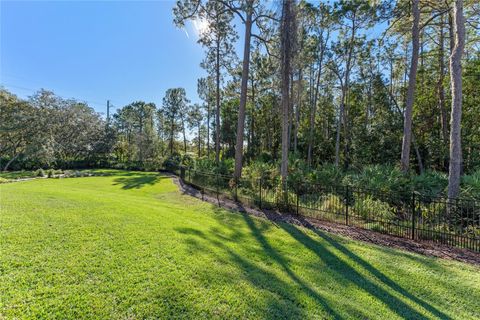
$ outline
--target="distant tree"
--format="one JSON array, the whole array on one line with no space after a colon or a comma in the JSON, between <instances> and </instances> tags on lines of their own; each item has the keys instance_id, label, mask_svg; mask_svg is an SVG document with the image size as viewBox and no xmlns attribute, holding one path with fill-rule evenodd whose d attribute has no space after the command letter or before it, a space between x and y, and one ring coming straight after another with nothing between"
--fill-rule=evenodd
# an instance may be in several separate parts
<instances>
[{"instance_id":1,"label":"distant tree","mask_svg":"<svg viewBox=\"0 0 480 320\"><path fill-rule=\"evenodd\" d=\"M203 109L204 109L201 105L197 104L194 104L190 109L188 116L188 120L189 128L192 130L196 130L197 132L197 143L198 157L201 157L202 134L201 132L202 128L202 123L204 118Z\"/></svg>"},{"instance_id":2,"label":"distant tree","mask_svg":"<svg viewBox=\"0 0 480 320\"><path fill-rule=\"evenodd\" d=\"M401 159L401 168L404 173L408 172L410 159L410 149L412 137L412 120L413 106L415 95L416 80L419 51L419 27L420 15L419 0L412 0L412 15L413 19L411 32L412 38L412 50L409 75L409 79L404 116L404 124Z\"/></svg>"},{"instance_id":3,"label":"distant tree","mask_svg":"<svg viewBox=\"0 0 480 320\"><path fill-rule=\"evenodd\" d=\"M35 128L37 123L37 111L25 101L20 100L14 95L5 90L1 89L0 92L0 153L6 162L2 167L3 171L7 171L11 163L21 157L27 157L34 154L35 150L38 146L35 145L36 132Z\"/></svg>"},{"instance_id":4,"label":"distant tree","mask_svg":"<svg viewBox=\"0 0 480 320\"><path fill-rule=\"evenodd\" d=\"M198 79L197 88L197 92L200 98L205 102L204 106L206 117L206 140L207 157L210 158L210 132L211 112L212 96L212 92L213 82L211 76L206 78L202 78Z\"/></svg>"},{"instance_id":5,"label":"distant tree","mask_svg":"<svg viewBox=\"0 0 480 320\"><path fill-rule=\"evenodd\" d=\"M186 97L185 89L181 88L173 88L167 90L163 99L162 113L165 118L165 125L167 128L169 144L170 154L173 154L174 150L174 141L177 134L181 131L183 132L184 140L184 151L186 151L185 121L185 117L183 113L187 109L188 100Z\"/></svg>"},{"instance_id":6,"label":"distant tree","mask_svg":"<svg viewBox=\"0 0 480 320\"><path fill-rule=\"evenodd\" d=\"M185 20L189 19L206 24L205 30L200 33L198 42L206 48L206 56L201 65L209 74L212 79L215 79L215 124L220 125L220 115L221 93L222 71L230 69L233 61L236 57L233 44L237 37L235 30L231 24L233 13L227 9L225 5L222 1L212 0L203 2L199 0L194 1L188 0L178 1L174 11L176 24L183 27ZM215 160L218 165L220 152L220 139L219 130L216 130L215 141Z\"/></svg>"}]
</instances>

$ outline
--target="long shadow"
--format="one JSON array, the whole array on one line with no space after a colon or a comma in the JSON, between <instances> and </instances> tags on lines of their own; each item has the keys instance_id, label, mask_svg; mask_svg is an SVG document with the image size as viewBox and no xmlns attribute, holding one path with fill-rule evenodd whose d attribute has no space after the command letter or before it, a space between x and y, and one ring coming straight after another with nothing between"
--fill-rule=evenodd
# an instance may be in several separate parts
<instances>
[{"instance_id":1,"label":"long shadow","mask_svg":"<svg viewBox=\"0 0 480 320\"><path fill-rule=\"evenodd\" d=\"M329 236L317 230L306 221L302 221L302 223L327 242L328 246L314 239L294 225L280 222L276 225L330 266L336 280L343 283L350 283L370 294L380 301L393 312L403 318L414 319L421 319L426 317L403 300L392 294L395 292L427 311L437 318L446 319L452 318L411 293L399 285L369 263ZM265 288L265 279L271 287L272 291L287 299L298 303L298 299L294 300L290 290L291 286L280 279L273 274L253 264L249 261L231 250L225 243L226 237L219 237L219 232L212 231L212 238L191 230L187 233L207 239L218 248L223 248L230 256L233 262L242 268L253 284ZM245 213L240 213L247 225L251 233L260 245L265 254L282 269L295 284L293 291L297 287L306 293L328 313L337 320L342 318L327 301L306 282L298 277L289 266L288 262L269 242L263 234L264 228L258 227L250 215ZM331 250L336 249L355 264L355 269ZM217 220L222 224L233 230L234 234L238 237L235 233L237 228L224 221L218 215ZM375 280L365 277L361 272L368 272ZM283 304L278 306L279 301L272 307L283 309ZM214 210L220 210L218 207L212 206ZM279 283L281 287L283 292L279 292Z\"/></svg>"},{"instance_id":2,"label":"long shadow","mask_svg":"<svg viewBox=\"0 0 480 320\"><path fill-rule=\"evenodd\" d=\"M373 295L384 303L394 312L403 318L424 318L424 316L401 300L394 296L389 292L361 275L357 270L345 263L323 245L310 237L295 226L288 224L280 224L281 228L302 244L321 259L338 266L337 272L341 272L341 276L369 293ZM445 319L451 319L451 317L415 296L390 279L384 274L370 264L326 234L312 228L312 231L326 241L333 247L345 255L358 265L363 268L381 282L393 290L425 309L438 318Z\"/></svg>"},{"instance_id":3,"label":"long shadow","mask_svg":"<svg viewBox=\"0 0 480 320\"><path fill-rule=\"evenodd\" d=\"M119 185L119 184L123 185L121 189L138 189L148 185L154 185L160 180L168 178L166 176L158 174L147 174L139 173L139 174L128 176L127 177L123 176L115 179L114 181L114 185Z\"/></svg>"},{"instance_id":4,"label":"long shadow","mask_svg":"<svg viewBox=\"0 0 480 320\"><path fill-rule=\"evenodd\" d=\"M301 279L290 269L286 260L274 249L263 235L261 230L256 226L253 220L249 214L242 213L242 215L253 235L260 244L267 255L280 265L280 266L284 271L290 278L292 280L304 290L308 293L307 294L323 307L325 311L336 319L343 319L321 296L306 283Z\"/></svg>"},{"instance_id":5,"label":"long shadow","mask_svg":"<svg viewBox=\"0 0 480 320\"><path fill-rule=\"evenodd\" d=\"M270 306L266 309L270 311L264 314L263 318L272 319L284 318L288 315L297 319L305 319L307 316L302 308L298 306L299 302L293 295L296 286L286 282L269 270L258 266L234 251L228 247L218 234L214 233L210 230L208 235L201 231L190 228L177 228L177 232L207 241L213 246L222 250L228 254L229 261L225 261L224 257L200 243L192 238L186 240L195 250L206 251L218 261L226 264L233 263L242 270L242 275L246 277L251 284L261 290L268 291L272 296L270 300L265 302ZM216 271L216 276L234 281L231 275L222 271ZM213 272L210 268L207 272Z\"/></svg>"}]
</instances>

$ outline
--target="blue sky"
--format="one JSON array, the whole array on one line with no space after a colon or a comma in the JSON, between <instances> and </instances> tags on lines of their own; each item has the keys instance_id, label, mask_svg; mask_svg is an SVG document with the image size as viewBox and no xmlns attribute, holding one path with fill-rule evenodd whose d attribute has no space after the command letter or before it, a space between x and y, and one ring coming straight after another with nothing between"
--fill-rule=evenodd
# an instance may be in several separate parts
<instances>
[{"instance_id":1,"label":"blue sky","mask_svg":"<svg viewBox=\"0 0 480 320\"><path fill-rule=\"evenodd\" d=\"M160 105L166 89L174 87L184 87L191 102L198 102L196 91L197 79L205 74L199 65L204 55L202 47L196 43L197 36L192 24L188 24L185 31L175 27L172 21L172 9L175 1L128 2L124 1L81 1L77 2L57 1L53 2L39 1L1 1L0 3L0 85L22 97L27 97L40 88L48 89L65 98L71 97L86 101L99 112L105 112L106 99L110 99L115 106L119 107L136 100L152 101Z\"/></svg>"}]
</instances>

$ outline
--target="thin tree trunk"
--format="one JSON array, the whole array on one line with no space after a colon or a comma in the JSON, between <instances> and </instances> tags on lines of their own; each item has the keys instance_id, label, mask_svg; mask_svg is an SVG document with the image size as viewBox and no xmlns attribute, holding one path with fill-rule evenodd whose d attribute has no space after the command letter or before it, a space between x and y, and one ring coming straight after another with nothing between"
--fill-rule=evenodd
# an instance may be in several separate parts
<instances>
[{"instance_id":1,"label":"thin tree trunk","mask_svg":"<svg viewBox=\"0 0 480 320\"><path fill-rule=\"evenodd\" d=\"M182 128L183 134L184 150L184 154L188 153L187 152L187 144L186 139L185 122L183 116L182 117Z\"/></svg>"},{"instance_id":2,"label":"thin tree trunk","mask_svg":"<svg viewBox=\"0 0 480 320\"><path fill-rule=\"evenodd\" d=\"M349 110L348 106L350 73L354 47L354 42L356 34L356 20L354 15L352 22L352 32L351 36L348 56L346 65L345 76L345 82L344 80L345 89L343 98L344 112L343 111L344 117L345 143L344 150L344 167L346 171L349 167L350 159L350 146L351 140L349 126Z\"/></svg>"},{"instance_id":3,"label":"thin tree trunk","mask_svg":"<svg viewBox=\"0 0 480 320\"><path fill-rule=\"evenodd\" d=\"M6 172L7 171L9 166L10 166L12 162L16 160L20 154L21 153L18 153L14 155L7 163L3 169L3 172Z\"/></svg>"},{"instance_id":4,"label":"thin tree trunk","mask_svg":"<svg viewBox=\"0 0 480 320\"><path fill-rule=\"evenodd\" d=\"M444 31L443 29L444 19L442 15L440 22L439 39L439 51L438 55L439 73L439 78L437 83L438 99L440 112L441 128L443 142L445 146L448 144L448 133L447 114L445 98L444 79L445 75L444 50ZM447 161L445 161L444 153L442 151L442 165L445 167Z\"/></svg>"},{"instance_id":5,"label":"thin tree trunk","mask_svg":"<svg viewBox=\"0 0 480 320\"><path fill-rule=\"evenodd\" d=\"M293 112L293 98L294 94L293 89L294 88L293 83L294 82L293 77L293 72L290 72L289 91L290 89L289 98L289 117L288 134L288 138L289 150L293 149L292 148L292 136L293 118L294 117Z\"/></svg>"},{"instance_id":6,"label":"thin tree trunk","mask_svg":"<svg viewBox=\"0 0 480 320\"><path fill-rule=\"evenodd\" d=\"M412 129L412 119L413 107L416 83L416 78L419 54L419 21L420 17L419 0L412 0L412 13L413 17L412 32L412 52L407 93L407 97L405 109L403 139L402 143L401 164L401 169L403 173L407 173L409 169L410 152Z\"/></svg>"},{"instance_id":7,"label":"thin tree trunk","mask_svg":"<svg viewBox=\"0 0 480 320\"><path fill-rule=\"evenodd\" d=\"M315 88L315 92L313 98L313 103L310 117L309 128L309 139L307 155L307 160L308 166L311 166L313 153L313 149L314 131L316 112L320 83L321 76L323 64L324 54L326 46L323 41L323 32L321 36L322 45L321 43L319 62L319 68ZM329 34L328 32L326 37L325 44L328 42Z\"/></svg>"},{"instance_id":8,"label":"thin tree trunk","mask_svg":"<svg viewBox=\"0 0 480 320\"><path fill-rule=\"evenodd\" d=\"M460 179L462 167L461 131L462 101L462 71L461 60L464 49L465 35L465 30L463 12L463 0L456 0L454 6L453 20L454 24L455 40L453 50L450 58L451 82L452 107L450 125L450 156L449 171L448 198L454 198L458 197L460 189Z\"/></svg>"},{"instance_id":9,"label":"thin tree trunk","mask_svg":"<svg viewBox=\"0 0 480 320\"><path fill-rule=\"evenodd\" d=\"M281 95L282 117L282 144L281 167L282 186L286 187L286 183L288 174L288 162L289 140L288 131L290 110L290 70L293 30L293 14L292 10L293 2L292 0L283 0L282 9L281 34Z\"/></svg>"},{"instance_id":10,"label":"thin tree trunk","mask_svg":"<svg viewBox=\"0 0 480 320\"><path fill-rule=\"evenodd\" d=\"M208 101L207 104L207 158L210 159L210 105Z\"/></svg>"},{"instance_id":11,"label":"thin tree trunk","mask_svg":"<svg viewBox=\"0 0 480 320\"><path fill-rule=\"evenodd\" d=\"M294 146L294 153L297 153L298 137L299 127L300 117L301 101L302 95L301 95L303 87L302 86L302 71L303 71L300 67L299 72L297 87L297 103L295 111L295 119Z\"/></svg>"},{"instance_id":12,"label":"thin tree trunk","mask_svg":"<svg viewBox=\"0 0 480 320\"><path fill-rule=\"evenodd\" d=\"M215 162L218 167L219 162L220 152L220 56L219 58L220 52L220 42L217 38L216 57L216 112L216 116L215 120L216 124L215 139Z\"/></svg>"},{"instance_id":13,"label":"thin tree trunk","mask_svg":"<svg viewBox=\"0 0 480 320\"><path fill-rule=\"evenodd\" d=\"M414 148L417 157L417 161L419 168L420 174L424 174L424 168L422 158L417 144L416 141L414 133L412 131L412 144ZM388 88L384 85L385 90L389 93L390 99L393 103L393 104L399 115L403 118L404 118L404 113L401 109L392 93L388 90Z\"/></svg>"},{"instance_id":14,"label":"thin tree trunk","mask_svg":"<svg viewBox=\"0 0 480 320\"><path fill-rule=\"evenodd\" d=\"M340 135L342 122L344 117L345 101L345 97L346 95L345 90L345 86L341 83L342 91L341 96L341 100L339 114L337 125L336 133L335 154L335 166L337 167L339 166L340 156Z\"/></svg>"},{"instance_id":15,"label":"thin tree trunk","mask_svg":"<svg viewBox=\"0 0 480 320\"><path fill-rule=\"evenodd\" d=\"M237 129L235 152L235 170L234 175L237 179L241 177L243 165L243 144L246 106L247 96L248 78L250 58L250 45L252 24L253 4L251 0L247 2L247 5L245 25L245 35L244 50L242 72L241 90Z\"/></svg>"},{"instance_id":16,"label":"thin tree trunk","mask_svg":"<svg viewBox=\"0 0 480 320\"><path fill-rule=\"evenodd\" d=\"M255 150L254 149L254 131L255 111L255 88L253 79L252 78L251 88L252 92L251 99L252 106L250 126L249 139L249 150L251 155L254 155Z\"/></svg>"},{"instance_id":17,"label":"thin tree trunk","mask_svg":"<svg viewBox=\"0 0 480 320\"><path fill-rule=\"evenodd\" d=\"M201 157L201 137L200 133L201 125L202 124L198 123L198 157Z\"/></svg>"},{"instance_id":18,"label":"thin tree trunk","mask_svg":"<svg viewBox=\"0 0 480 320\"><path fill-rule=\"evenodd\" d=\"M170 141L170 153L172 156L173 152L174 138L175 117L175 114L174 116L171 120L171 124Z\"/></svg>"}]
</instances>

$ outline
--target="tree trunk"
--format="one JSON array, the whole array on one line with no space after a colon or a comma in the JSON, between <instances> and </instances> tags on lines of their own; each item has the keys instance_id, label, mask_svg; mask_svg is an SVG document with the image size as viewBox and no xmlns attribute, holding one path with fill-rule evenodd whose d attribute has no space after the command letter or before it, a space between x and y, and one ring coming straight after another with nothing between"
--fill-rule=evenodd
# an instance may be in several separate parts
<instances>
[{"instance_id":1,"label":"tree trunk","mask_svg":"<svg viewBox=\"0 0 480 320\"><path fill-rule=\"evenodd\" d=\"M438 56L439 70L439 77L437 85L440 112L441 114L441 122L442 136L445 146L448 142L448 132L447 115L445 99L445 92L443 84L445 75L444 56L444 35L443 26L444 20L442 15L441 20L439 38L439 52Z\"/></svg>"},{"instance_id":2,"label":"tree trunk","mask_svg":"<svg viewBox=\"0 0 480 320\"><path fill-rule=\"evenodd\" d=\"M293 73L294 72L290 71L290 75L289 88L290 91L289 96L289 115L288 134L288 138L289 150L293 149L292 148L292 137L293 117L294 117L293 112L294 108L293 107L294 86L293 85L294 82L293 77Z\"/></svg>"},{"instance_id":3,"label":"tree trunk","mask_svg":"<svg viewBox=\"0 0 480 320\"><path fill-rule=\"evenodd\" d=\"M220 56L219 58L220 52L220 42L217 38L216 57L216 111L215 120L216 124L215 139L215 162L218 167L219 162L220 150Z\"/></svg>"},{"instance_id":4,"label":"tree trunk","mask_svg":"<svg viewBox=\"0 0 480 320\"><path fill-rule=\"evenodd\" d=\"M419 21L420 17L419 0L412 0L412 13L413 17L412 34L412 52L410 69L409 74L409 80L407 92L407 96L404 117L404 126L401 159L401 169L403 173L407 173L409 168L410 153L412 129L412 118L414 98L416 83L416 78L419 54Z\"/></svg>"},{"instance_id":5,"label":"tree trunk","mask_svg":"<svg viewBox=\"0 0 480 320\"><path fill-rule=\"evenodd\" d=\"M302 70L300 67L299 73L297 87L297 103L295 111L295 123L294 130L295 128L294 137L294 148L293 146L294 153L297 153L298 135L299 130L300 114L301 104L302 94L301 96L302 90Z\"/></svg>"},{"instance_id":6,"label":"tree trunk","mask_svg":"<svg viewBox=\"0 0 480 320\"><path fill-rule=\"evenodd\" d=\"M210 105L208 101L207 104L207 158L210 159Z\"/></svg>"},{"instance_id":7,"label":"tree trunk","mask_svg":"<svg viewBox=\"0 0 480 320\"><path fill-rule=\"evenodd\" d=\"M461 60L464 48L465 36L465 30L463 12L463 0L456 0L454 6L454 11L453 15L455 38L454 47L450 58L451 82L452 108L451 112L450 129L450 156L449 171L448 198L454 198L458 197L460 189L460 180L462 165L461 132L462 100L462 71Z\"/></svg>"},{"instance_id":8,"label":"tree trunk","mask_svg":"<svg viewBox=\"0 0 480 320\"><path fill-rule=\"evenodd\" d=\"M346 171L349 168L350 160L350 148L351 140L349 126L349 110L348 105L349 99L349 86L351 67L353 55L353 50L355 45L356 27L356 16L354 16L352 20L352 30L347 61L346 65L345 76L345 82L344 80L345 89L343 97L344 113L343 111L344 117L345 143L344 150L344 167Z\"/></svg>"},{"instance_id":9,"label":"tree trunk","mask_svg":"<svg viewBox=\"0 0 480 320\"><path fill-rule=\"evenodd\" d=\"M9 169L8 168L12 162L16 160L20 154L21 153L18 153L14 155L7 163L3 169L3 172L5 172Z\"/></svg>"},{"instance_id":10,"label":"tree trunk","mask_svg":"<svg viewBox=\"0 0 480 320\"><path fill-rule=\"evenodd\" d=\"M346 89L344 85L341 85L342 88L341 99L339 114L337 125L336 135L335 152L335 166L338 167L340 159L339 160L340 154L340 136L342 121L344 120L345 104Z\"/></svg>"},{"instance_id":11,"label":"tree trunk","mask_svg":"<svg viewBox=\"0 0 480 320\"><path fill-rule=\"evenodd\" d=\"M250 46L252 23L253 3L251 0L246 3L248 7L246 11L247 14L245 24L245 35L244 50L242 71L241 90L237 129L235 152L235 170L234 175L237 179L241 177L243 164L243 144L246 106L247 96L250 56Z\"/></svg>"},{"instance_id":12,"label":"tree trunk","mask_svg":"<svg viewBox=\"0 0 480 320\"><path fill-rule=\"evenodd\" d=\"M198 156L200 159L201 155L201 131L200 133L201 129L201 125L202 124L198 123Z\"/></svg>"},{"instance_id":13,"label":"tree trunk","mask_svg":"<svg viewBox=\"0 0 480 320\"><path fill-rule=\"evenodd\" d=\"M183 134L184 150L184 154L188 153L187 152L187 144L186 139L185 122L183 116L182 117L182 128Z\"/></svg>"},{"instance_id":14,"label":"tree trunk","mask_svg":"<svg viewBox=\"0 0 480 320\"><path fill-rule=\"evenodd\" d=\"M252 155L256 154L255 153L254 138L254 134L255 114L256 109L255 104L255 88L253 79L252 78L251 85L252 94L251 97L252 109L251 113L249 139L249 153Z\"/></svg>"},{"instance_id":15,"label":"tree trunk","mask_svg":"<svg viewBox=\"0 0 480 320\"><path fill-rule=\"evenodd\" d=\"M326 45L323 44L323 34L322 32L320 41L322 41L320 50L319 65L315 88L315 92L313 98L313 103L311 112L310 116L309 129L309 139L307 155L307 160L308 166L312 166L311 165L313 153L314 128L315 124L316 111L318 99L319 89L323 63L324 54ZM329 38L328 33L326 41L327 43Z\"/></svg>"},{"instance_id":16,"label":"tree trunk","mask_svg":"<svg viewBox=\"0 0 480 320\"><path fill-rule=\"evenodd\" d=\"M175 117L172 117L171 121L171 125L170 140L170 155L174 154L173 153L174 137Z\"/></svg>"},{"instance_id":17,"label":"tree trunk","mask_svg":"<svg viewBox=\"0 0 480 320\"><path fill-rule=\"evenodd\" d=\"M288 132L290 113L289 111L290 107L290 69L293 31L293 23L292 0L283 0L282 9L281 34L281 95L282 117L282 145L281 168L282 186L286 188L286 184L288 173L288 162L289 140Z\"/></svg>"}]
</instances>

